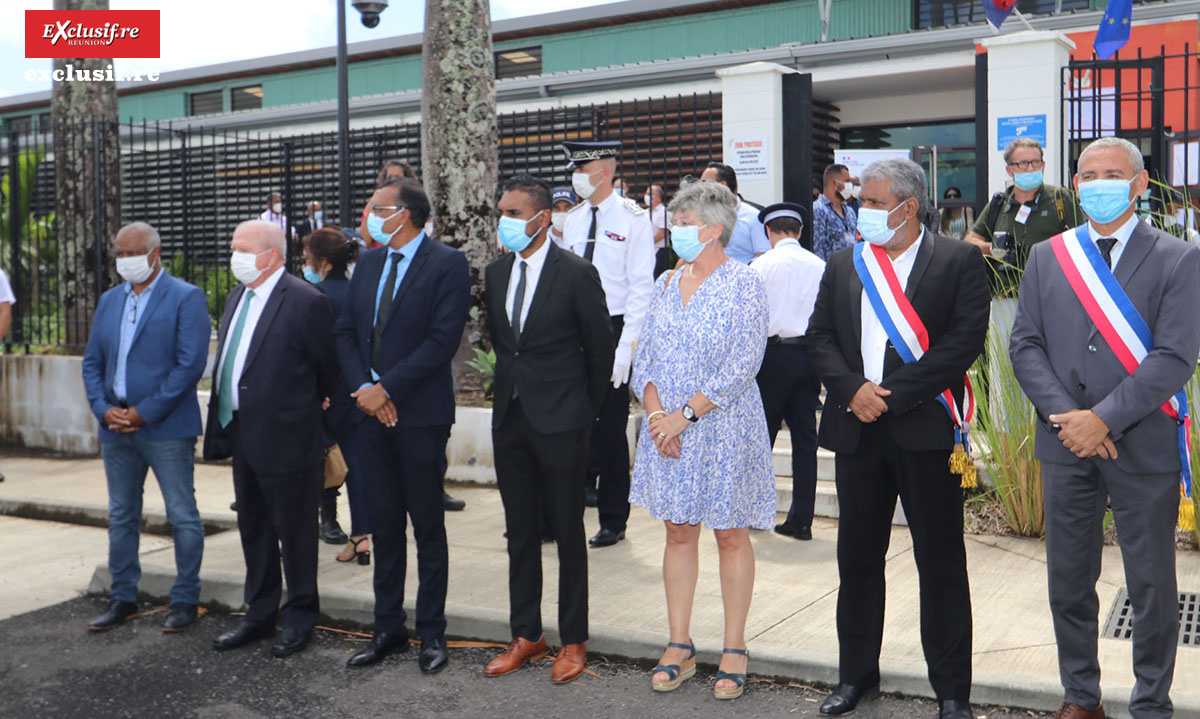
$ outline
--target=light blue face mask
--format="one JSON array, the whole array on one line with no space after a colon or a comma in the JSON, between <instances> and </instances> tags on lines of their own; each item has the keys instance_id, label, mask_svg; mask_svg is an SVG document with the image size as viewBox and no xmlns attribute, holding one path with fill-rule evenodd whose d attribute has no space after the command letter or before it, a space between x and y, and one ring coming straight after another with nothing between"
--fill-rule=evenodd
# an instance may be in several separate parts
<instances>
[{"instance_id":1,"label":"light blue face mask","mask_svg":"<svg viewBox=\"0 0 1200 719\"><path fill-rule=\"evenodd\" d=\"M907 220L895 228L888 227L888 222L890 215L897 210L904 206L904 202L891 210L887 210L865 207L859 210L857 221L857 230L864 240L873 245L883 246L889 243L893 238L897 230L905 224Z\"/></svg>"},{"instance_id":2,"label":"light blue face mask","mask_svg":"<svg viewBox=\"0 0 1200 719\"><path fill-rule=\"evenodd\" d=\"M1013 177L1015 186L1023 191L1032 191L1037 189L1043 184L1044 176L1044 171L1040 169L1036 171L1021 173L1014 173Z\"/></svg>"},{"instance_id":3,"label":"light blue face mask","mask_svg":"<svg viewBox=\"0 0 1200 719\"><path fill-rule=\"evenodd\" d=\"M671 230L671 246L678 257L689 263L694 261L703 251L708 243L699 241L699 230L708 225L699 226L673 226Z\"/></svg>"},{"instance_id":4,"label":"light blue face mask","mask_svg":"<svg viewBox=\"0 0 1200 719\"><path fill-rule=\"evenodd\" d=\"M1131 190L1131 180L1117 179L1098 179L1080 183L1079 188L1079 195L1081 207L1091 220L1099 224L1108 224L1119 218L1129 207L1133 200L1130 196Z\"/></svg>"},{"instance_id":5,"label":"light blue face mask","mask_svg":"<svg viewBox=\"0 0 1200 719\"><path fill-rule=\"evenodd\" d=\"M311 267L306 265L303 269L303 273L304 279L313 284L319 284L323 279L322 275L318 272L314 271Z\"/></svg>"},{"instance_id":6,"label":"light blue face mask","mask_svg":"<svg viewBox=\"0 0 1200 719\"><path fill-rule=\"evenodd\" d=\"M525 233L525 229L528 223L542 214L543 210L528 220L507 216L502 216L499 221L497 233L503 247L513 252L519 253L528 248L541 230L530 236Z\"/></svg>"},{"instance_id":7,"label":"light blue face mask","mask_svg":"<svg viewBox=\"0 0 1200 719\"><path fill-rule=\"evenodd\" d=\"M323 210L315 210L313 214L314 218L318 221L323 220Z\"/></svg>"},{"instance_id":8,"label":"light blue face mask","mask_svg":"<svg viewBox=\"0 0 1200 719\"><path fill-rule=\"evenodd\" d=\"M384 245L388 244L393 236L404 227L403 223L390 233L385 232L383 228L386 222L403 212L405 208L402 208L388 218L381 218L372 211L368 216L367 221L367 226L368 232L374 240L380 244Z\"/></svg>"}]
</instances>

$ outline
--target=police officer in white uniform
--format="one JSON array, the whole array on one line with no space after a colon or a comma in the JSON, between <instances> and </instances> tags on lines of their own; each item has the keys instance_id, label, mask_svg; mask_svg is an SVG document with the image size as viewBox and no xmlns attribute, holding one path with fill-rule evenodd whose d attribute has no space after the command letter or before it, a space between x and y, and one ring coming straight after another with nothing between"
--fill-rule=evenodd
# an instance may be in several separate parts
<instances>
[{"instance_id":1,"label":"police officer in white uniform","mask_svg":"<svg viewBox=\"0 0 1200 719\"><path fill-rule=\"evenodd\" d=\"M655 257L653 230L645 210L634 201L620 197L613 192L612 184L620 142L563 142L574 172L571 184L582 202L568 213L563 230L563 246L594 263L600 275L617 343L610 391L592 433L587 485L598 476L598 503L600 530L588 542L593 547L610 546L623 539L629 512L630 468L626 429L630 404L628 383L635 343L640 335L651 298Z\"/></svg>"},{"instance_id":2,"label":"police officer in white uniform","mask_svg":"<svg viewBox=\"0 0 1200 719\"><path fill-rule=\"evenodd\" d=\"M791 434L793 493L786 521L776 526L776 533L802 540L811 540L817 477L817 434L816 411L819 407L820 380L806 353L804 336L814 307L825 265L818 256L800 246L798 239L803 226L805 210L800 204L781 202L766 207L757 216L770 241L771 249L754 260L750 266L761 275L767 290L769 309L768 342L757 380L762 398L772 445L784 420Z\"/></svg>"}]
</instances>

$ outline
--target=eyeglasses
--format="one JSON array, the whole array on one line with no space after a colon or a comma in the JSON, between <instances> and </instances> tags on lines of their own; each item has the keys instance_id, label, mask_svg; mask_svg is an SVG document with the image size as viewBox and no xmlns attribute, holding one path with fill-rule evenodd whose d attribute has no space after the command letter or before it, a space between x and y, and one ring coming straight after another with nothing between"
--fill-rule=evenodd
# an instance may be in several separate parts
<instances>
[{"instance_id":1,"label":"eyeglasses","mask_svg":"<svg viewBox=\"0 0 1200 719\"><path fill-rule=\"evenodd\" d=\"M400 206L386 206L376 205L372 207L371 212L377 216L386 219L407 208ZM385 211L387 212L381 212L381 210Z\"/></svg>"},{"instance_id":2,"label":"eyeglasses","mask_svg":"<svg viewBox=\"0 0 1200 719\"><path fill-rule=\"evenodd\" d=\"M961 199L961 195L955 194L949 194L945 196L945 199L949 199L953 200L957 199Z\"/></svg>"},{"instance_id":3,"label":"eyeglasses","mask_svg":"<svg viewBox=\"0 0 1200 719\"><path fill-rule=\"evenodd\" d=\"M1015 162L1008 162L1008 166L1024 171L1039 169L1043 167L1044 162L1041 158L1037 160L1026 160Z\"/></svg>"}]
</instances>

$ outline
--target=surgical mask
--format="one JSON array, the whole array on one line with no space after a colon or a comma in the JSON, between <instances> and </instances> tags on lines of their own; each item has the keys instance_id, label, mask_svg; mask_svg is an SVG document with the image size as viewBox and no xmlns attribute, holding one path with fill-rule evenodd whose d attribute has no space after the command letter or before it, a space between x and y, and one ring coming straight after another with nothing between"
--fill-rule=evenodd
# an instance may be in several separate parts
<instances>
[{"instance_id":1,"label":"surgical mask","mask_svg":"<svg viewBox=\"0 0 1200 719\"><path fill-rule=\"evenodd\" d=\"M257 268L257 259L266 252L256 254L244 252L233 251L230 261L231 272L237 281L244 284L250 284L259 278L264 273L262 269Z\"/></svg>"},{"instance_id":2,"label":"surgical mask","mask_svg":"<svg viewBox=\"0 0 1200 719\"><path fill-rule=\"evenodd\" d=\"M708 243L699 241L699 230L708 225L700 226L673 226L671 230L671 245L676 254L687 263L693 262L702 252Z\"/></svg>"},{"instance_id":3,"label":"surgical mask","mask_svg":"<svg viewBox=\"0 0 1200 719\"><path fill-rule=\"evenodd\" d=\"M577 172L572 175L572 185L575 192L581 199L586 200L593 194L596 189L591 180L591 176L596 173Z\"/></svg>"},{"instance_id":4,"label":"surgical mask","mask_svg":"<svg viewBox=\"0 0 1200 719\"><path fill-rule=\"evenodd\" d=\"M614 192L617 196L622 197L626 196L625 195L625 191L621 188L614 188Z\"/></svg>"},{"instance_id":5,"label":"surgical mask","mask_svg":"<svg viewBox=\"0 0 1200 719\"><path fill-rule=\"evenodd\" d=\"M863 208L858 212L857 229L863 239L873 245L884 246L890 242L898 229L904 225L908 220L895 228L888 227L888 221L891 214L902 207L905 203L902 203L890 211L872 208Z\"/></svg>"},{"instance_id":6,"label":"surgical mask","mask_svg":"<svg viewBox=\"0 0 1200 719\"><path fill-rule=\"evenodd\" d=\"M1040 170L1022 173L1014 173L1013 177L1015 186L1024 191L1031 191L1035 190L1043 184L1043 170Z\"/></svg>"},{"instance_id":7,"label":"surgical mask","mask_svg":"<svg viewBox=\"0 0 1200 719\"><path fill-rule=\"evenodd\" d=\"M116 259L116 268L119 275L125 280L133 284L139 284L146 281L151 275L153 270L148 260L149 254L128 257L120 257Z\"/></svg>"},{"instance_id":8,"label":"surgical mask","mask_svg":"<svg viewBox=\"0 0 1200 719\"><path fill-rule=\"evenodd\" d=\"M313 213L314 218L318 221L323 221L323 210L315 210Z\"/></svg>"},{"instance_id":9,"label":"surgical mask","mask_svg":"<svg viewBox=\"0 0 1200 719\"><path fill-rule=\"evenodd\" d=\"M843 188L839 192L840 196L845 200L851 200L855 195L855 186L850 183L846 183Z\"/></svg>"},{"instance_id":10,"label":"surgical mask","mask_svg":"<svg viewBox=\"0 0 1200 719\"><path fill-rule=\"evenodd\" d=\"M648 194L644 196L644 204L649 208L652 204L652 199L651 195Z\"/></svg>"},{"instance_id":11,"label":"surgical mask","mask_svg":"<svg viewBox=\"0 0 1200 719\"><path fill-rule=\"evenodd\" d=\"M556 232L557 232L561 235L564 229L567 212L552 212L551 217L551 223Z\"/></svg>"},{"instance_id":12,"label":"surgical mask","mask_svg":"<svg viewBox=\"0 0 1200 719\"><path fill-rule=\"evenodd\" d=\"M282 211L282 205L280 202L272 203L272 211L277 214L280 214Z\"/></svg>"},{"instance_id":13,"label":"surgical mask","mask_svg":"<svg viewBox=\"0 0 1200 719\"><path fill-rule=\"evenodd\" d=\"M323 279L322 275L311 267L306 265L303 269L303 273L304 279L313 284L319 284Z\"/></svg>"},{"instance_id":14,"label":"surgical mask","mask_svg":"<svg viewBox=\"0 0 1200 719\"><path fill-rule=\"evenodd\" d=\"M528 220L524 220L509 216L502 216L499 221L498 228L498 236L503 247L513 252L521 252L528 248L532 242L540 232L540 230L532 236L526 234L525 229L529 221L536 219L544 210Z\"/></svg>"},{"instance_id":15,"label":"surgical mask","mask_svg":"<svg viewBox=\"0 0 1200 719\"><path fill-rule=\"evenodd\" d=\"M1099 179L1080 183L1079 188L1080 205L1091 220L1099 224L1107 224L1119 218L1129 207L1132 202L1130 197L1131 181L1122 179Z\"/></svg>"},{"instance_id":16,"label":"surgical mask","mask_svg":"<svg viewBox=\"0 0 1200 719\"><path fill-rule=\"evenodd\" d=\"M390 233L385 232L383 228L386 222L402 212L403 208L387 218L381 218L373 212L368 215L367 222L368 234L377 242L384 245L388 244L393 236L404 227L403 223Z\"/></svg>"}]
</instances>

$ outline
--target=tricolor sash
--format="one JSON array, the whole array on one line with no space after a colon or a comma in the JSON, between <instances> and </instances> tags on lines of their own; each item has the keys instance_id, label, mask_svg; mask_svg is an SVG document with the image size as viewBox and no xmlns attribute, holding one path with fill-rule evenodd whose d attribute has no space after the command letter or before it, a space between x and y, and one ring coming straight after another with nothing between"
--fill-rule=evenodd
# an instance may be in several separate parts
<instances>
[{"instance_id":1,"label":"tricolor sash","mask_svg":"<svg viewBox=\"0 0 1200 719\"><path fill-rule=\"evenodd\" d=\"M1085 224L1054 237L1050 241L1055 257L1071 288L1088 316L1127 372L1132 375L1154 346L1150 330L1104 260ZM1192 487L1191 476L1190 425L1186 392L1182 388L1161 406L1161 410L1177 422L1179 452L1181 464L1182 497L1190 499Z\"/></svg>"},{"instance_id":2,"label":"tricolor sash","mask_svg":"<svg viewBox=\"0 0 1200 719\"><path fill-rule=\"evenodd\" d=\"M928 331L905 294L889 258L882 247L861 242L854 245L854 264L871 306L891 342L904 362L909 363L918 361L930 347ZM953 424L955 446L950 461L951 470L963 477L963 487L975 487L975 466L970 457L969 430L975 414L975 400L969 378L964 374L963 406L959 408L949 387L936 397L946 410Z\"/></svg>"}]
</instances>

